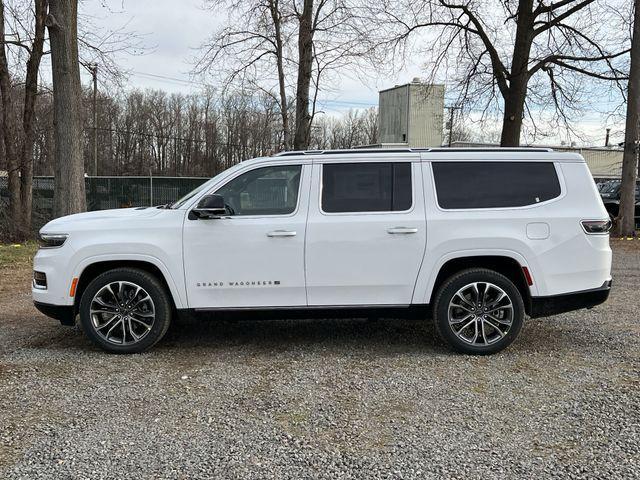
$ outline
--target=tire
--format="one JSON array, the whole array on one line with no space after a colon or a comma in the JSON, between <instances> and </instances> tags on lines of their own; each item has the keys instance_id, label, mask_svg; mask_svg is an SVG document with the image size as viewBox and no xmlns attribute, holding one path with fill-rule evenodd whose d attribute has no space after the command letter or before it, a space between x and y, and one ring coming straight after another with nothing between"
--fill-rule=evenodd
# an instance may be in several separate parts
<instances>
[{"instance_id":1,"label":"tire","mask_svg":"<svg viewBox=\"0 0 640 480\"><path fill-rule=\"evenodd\" d=\"M103 273L91 281L82 295L79 312L82 329L91 341L108 352L124 354L142 352L150 348L163 338L171 322L172 311L170 298L166 290L158 278L143 270L132 268L118 268Z\"/></svg>"},{"instance_id":2,"label":"tire","mask_svg":"<svg viewBox=\"0 0 640 480\"><path fill-rule=\"evenodd\" d=\"M507 277L492 270L479 268L460 271L447 279L438 290L434 304L434 320L436 331L441 338L457 352L475 355L486 355L498 352L506 348L515 340L523 325L525 311L522 296L519 290ZM478 315L478 308L482 310L482 315ZM474 298L476 303L470 306Z\"/></svg>"}]
</instances>

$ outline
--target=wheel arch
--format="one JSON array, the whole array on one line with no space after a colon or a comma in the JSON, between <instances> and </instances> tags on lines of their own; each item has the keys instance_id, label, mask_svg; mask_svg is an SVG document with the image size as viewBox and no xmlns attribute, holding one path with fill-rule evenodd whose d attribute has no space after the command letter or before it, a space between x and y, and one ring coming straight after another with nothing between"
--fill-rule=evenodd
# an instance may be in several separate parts
<instances>
[{"instance_id":1,"label":"wheel arch","mask_svg":"<svg viewBox=\"0 0 640 480\"><path fill-rule=\"evenodd\" d=\"M173 309L184 307L181 298L178 293L177 288L165 266L159 262L155 262L151 259L147 258L142 259L138 258L106 259L97 258L92 261L87 261L79 270L77 286L74 299L74 305L75 311L78 311L80 301L84 292L91 281L101 274L107 271L118 268L136 268L147 272L157 277L169 294Z\"/></svg>"},{"instance_id":2,"label":"wheel arch","mask_svg":"<svg viewBox=\"0 0 640 480\"><path fill-rule=\"evenodd\" d=\"M436 275L427 298L427 303L433 305L434 300L440 286L451 276L460 271L473 268L483 268L492 270L505 276L515 284L522 296L527 315L531 310L531 301L532 293L522 267L527 265L512 256L501 254L493 254L487 255L483 254L481 255L464 255L451 258L442 261Z\"/></svg>"}]
</instances>

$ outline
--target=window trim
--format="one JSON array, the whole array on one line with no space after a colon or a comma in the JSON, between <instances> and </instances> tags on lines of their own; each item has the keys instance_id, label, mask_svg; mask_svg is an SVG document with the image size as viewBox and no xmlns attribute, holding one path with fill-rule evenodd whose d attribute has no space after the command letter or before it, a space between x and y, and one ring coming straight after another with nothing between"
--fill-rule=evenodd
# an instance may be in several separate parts
<instances>
[{"instance_id":1,"label":"window trim","mask_svg":"<svg viewBox=\"0 0 640 480\"><path fill-rule=\"evenodd\" d=\"M506 207L450 208L445 208L440 205L436 186L435 177L432 164L435 162L440 162L440 160L430 160L424 163L429 163L429 170L431 178L431 185L435 202L435 207L442 212L467 212L488 211L523 210L541 207L562 200L566 195L566 183L560 167L560 163L554 160L543 159L545 160L519 160L519 162L552 163L556 172L560 189L560 194L554 198L537 203L527 205ZM464 159L462 158L451 161L451 163L462 162L470 162L485 163L489 162L498 163L517 163L511 160L496 160Z\"/></svg>"},{"instance_id":2,"label":"window trim","mask_svg":"<svg viewBox=\"0 0 640 480\"><path fill-rule=\"evenodd\" d=\"M314 165L320 166L318 174L319 176L318 182L319 186L318 191L318 207L321 214L327 216L342 216L365 215L378 215L401 214L408 214L414 211L416 204L416 191L414 179L416 178L416 173L414 170L414 165L422 165L420 159L402 160L385 159L377 161L370 161L366 160L352 161L326 162L319 162ZM343 164L346 163L352 164L355 163L409 163L411 176L411 205L409 209L405 210L364 211L342 212L330 212L324 211L322 203L322 196L324 185L324 178L323 173L325 164Z\"/></svg>"},{"instance_id":3,"label":"window trim","mask_svg":"<svg viewBox=\"0 0 640 480\"><path fill-rule=\"evenodd\" d=\"M291 213L285 214L257 215L232 215L220 217L222 219L227 219L231 220L246 219L275 218L282 218L295 217L299 212L301 204L302 188L308 164L295 162L284 162L273 164L269 163L255 166L252 168L243 169L230 178L225 179L224 183L218 185L207 191L204 195L214 194L221 188L225 186L230 182L242 175L258 169L273 167L298 166L301 168L301 172L297 200L295 208ZM195 209L196 202L189 210Z\"/></svg>"}]
</instances>

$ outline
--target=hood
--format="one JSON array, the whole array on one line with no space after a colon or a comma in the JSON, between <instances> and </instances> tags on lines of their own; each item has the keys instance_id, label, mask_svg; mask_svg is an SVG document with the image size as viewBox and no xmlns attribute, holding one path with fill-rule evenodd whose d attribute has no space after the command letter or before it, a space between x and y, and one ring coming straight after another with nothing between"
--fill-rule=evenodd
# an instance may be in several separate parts
<instances>
[{"instance_id":1,"label":"hood","mask_svg":"<svg viewBox=\"0 0 640 480\"><path fill-rule=\"evenodd\" d=\"M40 231L50 233L69 233L70 230L87 229L112 228L116 224L122 228L124 222L136 222L157 217L171 211L154 207L136 207L132 208L113 209L88 212L70 215L57 218L44 225Z\"/></svg>"}]
</instances>

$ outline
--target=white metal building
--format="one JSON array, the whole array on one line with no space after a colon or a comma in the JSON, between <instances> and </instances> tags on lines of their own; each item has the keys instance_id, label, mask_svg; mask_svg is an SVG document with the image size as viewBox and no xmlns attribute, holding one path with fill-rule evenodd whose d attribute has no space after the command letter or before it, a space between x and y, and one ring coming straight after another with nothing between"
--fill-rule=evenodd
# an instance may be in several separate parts
<instances>
[{"instance_id":1,"label":"white metal building","mask_svg":"<svg viewBox=\"0 0 640 480\"><path fill-rule=\"evenodd\" d=\"M443 139L443 119L445 86L440 84L430 84L422 83L416 78L410 83L393 87L379 92L379 139L382 144L399 144L410 147L441 147Z\"/></svg>"}]
</instances>

